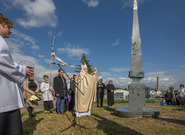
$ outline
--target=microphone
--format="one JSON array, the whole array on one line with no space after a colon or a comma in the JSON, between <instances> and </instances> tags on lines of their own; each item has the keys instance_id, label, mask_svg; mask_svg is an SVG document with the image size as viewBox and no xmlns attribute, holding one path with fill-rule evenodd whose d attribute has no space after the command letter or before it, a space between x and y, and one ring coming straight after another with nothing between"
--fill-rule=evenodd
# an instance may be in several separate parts
<instances>
[{"instance_id":1,"label":"microphone","mask_svg":"<svg viewBox=\"0 0 185 135\"><path fill-rule=\"evenodd\" d=\"M53 64L60 65L60 64L55 62L51 62L51 64Z\"/></svg>"}]
</instances>

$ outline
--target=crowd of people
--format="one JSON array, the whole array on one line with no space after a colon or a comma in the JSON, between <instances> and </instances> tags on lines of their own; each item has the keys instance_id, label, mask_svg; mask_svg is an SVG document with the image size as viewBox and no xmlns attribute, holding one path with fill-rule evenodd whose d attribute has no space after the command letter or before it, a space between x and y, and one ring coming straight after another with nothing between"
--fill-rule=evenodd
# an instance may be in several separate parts
<instances>
[{"instance_id":1,"label":"crowd of people","mask_svg":"<svg viewBox=\"0 0 185 135\"><path fill-rule=\"evenodd\" d=\"M86 65L82 65L81 67L81 71L79 75L75 75L71 78L69 83L67 84L66 78L64 76L64 71L61 69L58 70L58 74L53 80L53 88L51 85L51 81L49 84L49 79L48 75L44 75L43 77L43 81L39 86L38 82L34 79L34 75L32 72L28 78L28 79L23 82L23 97L25 101L28 113L30 118L35 116L36 115L32 114L33 110L38 107L38 102L39 98L37 95L40 89L42 93L43 105L45 114L48 114L53 113L54 106L53 104L54 96L56 99L56 110L57 114L63 114L67 111L71 111L75 112L76 116L79 117L84 116L91 115L91 109L93 102L97 101L97 107L103 107L103 101L105 88L105 84L103 83L103 79L100 79L97 84L97 69L95 68L94 70L95 72L91 74L88 74L88 69ZM115 88L111 79L106 87L107 89L107 100L108 106L112 106L114 103L114 92ZM35 100L29 100L33 97L31 96L36 96ZM54 94L52 94L52 90L54 90Z\"/></svg>"},{"instance_id":2,"label":"crowd of people","mask_svg":"<svg viewBox=\"0 0 185 135\"><path fill-rule=\"evenodd\" d=\"M22 65L18 64L13 60L8 46L4 38L9 38L11 33L12 33L10 29L14 27L14 23L1 13L0 14L0 74L1 93L0 96L0 135L23 135L22 123L21 118L20 108L22 108L26 105L28 112L30 118L35 116L32 113L35 108L39 106L37 101L41 99L37 95L37 94L41 88L41 92L42 90L44 109L46 114L52 113L53 105L53 96L51 90L52 89L51 85L48 81L48 76L46 75L43 76L44 81L40 84L40 88L38 83L34 78L33 68L28 65ZM81 91L80 95L77 88L71 88L73 94L75 98L71 99L73 107L78 116L89 115L91 114L91 107L96 98L97 69L95 68L93 74L88 74L88 70L86 65L82 65L81 73L77 76L77 79L72 79L76 80L76 84ZM53 83L53 87L55 92L56 102L56 108L57 114L64 114L65 110L65 101L70 102L69 93L67 86L65 77L63 76L64 72L63 70L59 69L58 74L54 79ZM25 91L22 93L21 85ZM75 101L75 108L74 105L74 99ZM29 78L26 80L24 79Z\"/></svg>"},{"instance_id":3,"label":"crowd of people","mask_svg":"<svg viewBox=\"0 0 185 135\"><path fill-rule=\"evenodd\" d=\"M185 92L184 85L182 84L180 84L180 88L179 89L175 94L170 91L172 90L168 89L163 98L161 102L161 105L185 105Z\"/></svg>"},{"instance_id":4,"label":"crowd of people","mask_svg":"<svg viewBox=\"0 0 185 135\"><path fill-rule=\"evenodd\" d=\"M40 89L42 93L43 105L45 114L48 114L53 113L53 107L54 109L53 101L55 96L56 98L56 110L57 114L64 114L66 110L67 111L72 111L74 110L75 102L75 89L77 89L77 94L79 93L78 91L83 91L83 87L79 88L76 82L77 75L72 75L74 76L70 79L70 83L67 85L65 77L63 76L64 72L62 69L58 69L58 75L54 78L53 83L53 88L49 82L49 77L46 75L43 76L43 81L40 85L40 88L38 83L34 78L34 74L31 74L31 75L28 79L23 82L23 87L24 91L23 93L23 97L25 101L28 113L30 118L35 116L36 115L32 114L33 110L38 107L38 99L36 99L32 101L30 101L31 96L36 96ZM105 89L105 84L103 83L103 79L100 79L98 83L97 84L97 90L96 94L97 96L95 100L93 101L97 100L97 107L103 107L103 101ZM107 100L108 106L110 106L114 105L114 92L115 88L111 79L106 87L107 87ZM86 98L90 99L89 97L94 94L89 93L91 94ZM78 97L81 101L83 96L84 97L83 93L82 97ZM55 94L51 94L53 89ZM87 102L87 99L83 101ZM86 90L87 92L87 88L85 88ZM80 102L78 101L76 100L76 102ZM92 101L91 104L93 103Z\"/></svg>"},{"instance_id":5,"label":"crowd of people","mask_svg":"<svg viewBox=\"0 0 185 135\"><path fill-rule=\"evenodd\" d=\"M1 71L0 78L1 87L0 102L0 134L5 135L13 135L11 134L21 135L23 134L20 110L22 108L26 105L28 113L30 118L36 116L31 112L38 107L38 100L41 99L37 96L40 89L42 94L44 110L45 114L53 113L53 107L54 109L53 101L56 96L56 110L57 114L64 114L65 111L72 110L77 117L86 116L91 115L91 111L92 105L97 99L97 107L103 107L104 90L107 89L107 100L108 106L114 105L114 92L115 88L111 79L106 87L101 78L97 83L97 70L95 67L93 73L89 75L87 66L85 64L81 65L81 72L77 75L73 75L73 79L72 77L68 86L66 80L64 76L64 71L61 69L58 70L58 74L53 80L53 88L49 82L49 77L46 75L43 76L43 81L39 86L38 82L34 79L34 75L33 70L29 65L20 65L14 62L10 53L9 47L6 43L5 38L9 38L11 33L12 33L10 29L14 27L14 23L0 13L0 73ZM176 99L176 104L185 105L185 92L184 85L181 83L180 88L175 96L168 89L161 104L162 105L168 104L166 105L174 104L175 101L174 98ZM21 86L23 86L24 91L22 95ZM54 95L52 94L52 90L54 90ZM24 79L29 78L26 80Z\"/></svg>"}]
</instances>

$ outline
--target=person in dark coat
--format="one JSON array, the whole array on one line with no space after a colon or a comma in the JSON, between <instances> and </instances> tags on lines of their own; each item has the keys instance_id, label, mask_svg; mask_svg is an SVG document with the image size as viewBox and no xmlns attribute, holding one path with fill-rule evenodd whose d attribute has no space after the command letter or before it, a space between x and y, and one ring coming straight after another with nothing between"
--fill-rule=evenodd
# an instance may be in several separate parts
<instances>
[{"instance_id":1,"label":"person in dark coat","mask_svg":"<svg viewBox=\"0 0 185 135\"><path fill-rule=\"evenodd\" d=\"M59 69L58 72L58 76L55 77L53 82L54 86L53 87L55 91L55 96L57 97L56 102L56 108L57 114L62 114L64 113L65 97L68 92L66 81L65 77L63 76L64 72L62 69Z\"/></svg>"},{"instance_id":2,"label":"person in dark coat","mask_svg":"<svg viewBox=\"0 0 185 135\"><path fill-rule=\"evenodd\" d=\"M71 100L69 104L69 110L72 110L73 111L75 103L75 98L74 100L75 96L75 91L76 85L75 87L76 83L75 81L77 74L76 76L74 73L73 78L71 78L70 85L70 93L69 91L71 98Z\"/></svg>"},{"instance_id":3,"label":"person in dark coat","mask_svg":"<svg viewBox=\"0 0 185 135\"><path fill-rule=\"evenodd\" d=\"M113 84L113 82L114 81L110 80L108 85L107 86L107 96L108 106L112 106L114 103L114 92L115 88Z\"/></svg>"},{"instance_id":4,"label":"person in dark coat","mask_svg":"<svg viewBox=\"0 0 185 135\"><path fill-rule=\"evenodd\" d=\"M103 78L102 80L101 78L97 84L97 107L99 107L99 99L100 101L101 108L103 105L103 100L104 94L105 84L101 82L103 82Z\"/></svg>"},{"instance_id":5,"label":"person in dark coat","mask_svg":"<svg viewBox=\"0 0 185 135\"><path fill-rule=\"evenodd\" d=\"M172 103L173 95L169 89L168 89L165 95L165 99L167 104L168 105Z\"/></svg>"}]
</instances>

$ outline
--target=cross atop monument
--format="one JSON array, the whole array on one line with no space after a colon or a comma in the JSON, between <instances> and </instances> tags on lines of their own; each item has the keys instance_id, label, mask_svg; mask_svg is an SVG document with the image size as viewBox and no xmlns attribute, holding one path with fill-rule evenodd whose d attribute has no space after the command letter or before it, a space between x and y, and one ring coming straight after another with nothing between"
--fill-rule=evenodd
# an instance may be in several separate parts
<instances>
[{"instance_id":1,"label":"cross atop monument","mask_svg":"<svg viewBox=\"0 0 185 135\"><path fill-rule=\"evenodd\" d=\"M134 8L134 10L138 10L137 0L134 0L133 10Z\"/></svg>"}]
</instances>

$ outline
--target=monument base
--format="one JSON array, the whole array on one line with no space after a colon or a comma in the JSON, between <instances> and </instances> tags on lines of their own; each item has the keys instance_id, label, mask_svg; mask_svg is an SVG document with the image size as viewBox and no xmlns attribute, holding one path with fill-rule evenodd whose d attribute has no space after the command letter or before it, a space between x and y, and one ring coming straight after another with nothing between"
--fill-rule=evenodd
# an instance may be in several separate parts
<instances>
[{"instance_id":1,"label":"monument base","mask_svg":"<svg viewBox=\"0 0 185 135\"><path fill-rule=\"evenodd\" d=\"M131 117L129 118L137 117L150 117L155 118L159 116L160 114L160 110L155 109L151 108L145 108L143 112L139 113L140 112L130 112L128 107L119 107L121 108L117 108L115 112L116 114L116 115L124 117Z\"/></svg>"}]
</instances>

